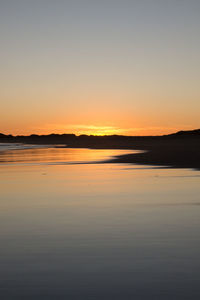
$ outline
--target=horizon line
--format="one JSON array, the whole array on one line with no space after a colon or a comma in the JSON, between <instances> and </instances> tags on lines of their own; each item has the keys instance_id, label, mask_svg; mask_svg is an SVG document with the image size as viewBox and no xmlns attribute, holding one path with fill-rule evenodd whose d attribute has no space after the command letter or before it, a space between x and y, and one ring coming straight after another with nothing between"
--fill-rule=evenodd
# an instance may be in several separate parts
<instances>
[{"instance_id":1,"label":"horizon line","mask_svg":"<svg viewBox=\"0 0 200 300\"><path fill-rule=\"evenodd\" d=\"M12 133L7 134L0 132L0 136L1 135L12 137L22 137L39 136L49 136L53 135L58 136L66 135L78 137L84 136L93 137L109 137L116 136L133 137L159 137L171 135L183 132L187 133L192 132L200 131L200 128L196 128L198 129L186 130L180 130L173 133L164 134L156 135L133 135L115 134L104 134L106 135L100 134L82 134L78 135L74 133L52 133L54 132L47 134L37 134L33 133L26 135L20 134L16 135L10 134Z\"/></svg>"}]
</instances>

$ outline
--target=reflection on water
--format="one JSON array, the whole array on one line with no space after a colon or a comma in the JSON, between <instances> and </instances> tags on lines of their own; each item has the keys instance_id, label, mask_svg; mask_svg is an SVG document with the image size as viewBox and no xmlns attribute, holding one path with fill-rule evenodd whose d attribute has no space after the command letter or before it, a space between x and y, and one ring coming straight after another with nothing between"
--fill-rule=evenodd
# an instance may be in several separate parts
<instances>
[{"instance_id":1,"label":"reflection on water","mask_svg":"<svg viewBox=\"0 0 200 300\"><path fill-rule=\"evenodd\" d=\"M0 144L0 162L3 163L32 163L30 164L37 163L72 163L91 162L102 161L107 160L113 156L116 156L121 154L132 153L136 153L140 151L126 150L99 149L94 150L90 149L84 149L74 148L76 149L61 147L55 147L31 145L15 144L6 144L6 146ZM1 151L7 149L9 151Z\"/></svg>"},{"instance_id":2,"label":"reflection on water","mask_svg":"<svg viewBox=\"0 0 200 300\"><path fill-rule=\"evenodd\" d=\"M200 246L200 198L200 172L191 170L159 169L109 164L83 164L79 165L53 164L7 164L1 163L0 170L0 298L4 300L19 299L69 299L86 300L93 299L104 300L117 299L130 300L196 299L200 299L200 262L199 258ZM70 153L72 159L78 160L78 155L86 155L97 161L98 150L67 149ZM40 162L49 162L49 150L37 149ZM50 156L61 161L69 160L60 154L66 149L54 149ZM23 153L16 152L16 161L22 161ZM28 161L35 155L30 154Z\"/></svg>"}]
</instances>

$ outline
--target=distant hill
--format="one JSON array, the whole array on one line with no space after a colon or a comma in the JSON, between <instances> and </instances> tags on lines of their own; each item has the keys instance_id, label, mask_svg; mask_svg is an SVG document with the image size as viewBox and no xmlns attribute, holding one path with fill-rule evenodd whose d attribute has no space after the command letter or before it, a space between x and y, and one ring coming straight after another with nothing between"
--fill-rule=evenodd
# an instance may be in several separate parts
<instances>
[{"instance_id":1,"label":"distant hill","mask_svg":"<svg viewBox=\"0 0 200 300\"><path fill-rule=\"evenodd\" d=\"M169 136L176 136L187 137L191 136L192 137L196 136L200 136L200 129L194 129L196 130L181 131L179 131L175 133L168 135Z\"/></svg>"}]
</instances>

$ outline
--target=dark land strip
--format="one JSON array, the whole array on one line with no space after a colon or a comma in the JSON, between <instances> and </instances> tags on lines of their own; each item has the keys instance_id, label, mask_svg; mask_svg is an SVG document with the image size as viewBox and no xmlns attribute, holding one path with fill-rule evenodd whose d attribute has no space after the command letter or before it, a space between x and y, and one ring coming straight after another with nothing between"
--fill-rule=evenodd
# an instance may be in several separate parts
<instances>
[{"instance_id":1,"label":"dark land strip","mask_svg":"<svg viewBox=\"0 0 200 300\"><path fill-rule=\"evenodd\" d=\"M147 165L165 166L169 167L184 168L189 168L200 169L200 129L189 131L181 131L173 134L160 136L121 136L117 135L107 136L91 136L83 135L77 136L73 134L60 134L40 135L20 136L16 136L0 134L0 143L14 143L37 144L49 144L53 145L60 144L66 147L75 148L107 149L121 149L144 150L143 152L132 154L121 155L106 162L113 163L133 163Z\"/></svg>"}]
</instances>

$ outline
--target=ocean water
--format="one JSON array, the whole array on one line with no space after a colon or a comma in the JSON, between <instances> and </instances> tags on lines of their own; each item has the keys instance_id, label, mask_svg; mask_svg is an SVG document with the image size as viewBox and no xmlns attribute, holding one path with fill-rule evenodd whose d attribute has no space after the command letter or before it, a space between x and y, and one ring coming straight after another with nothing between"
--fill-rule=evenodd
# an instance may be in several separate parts
<instances>
[{"instance_id":1,"label":"ocean water","mask_svg":"<svg viewBox=\"0 0 200 300\"><path fill-rule=\"evenodd\" d=\"M134 153L141 152L137 150L120 150L98 149L94 150L86 148L81 149L79 148L66 148L65 145L56 145L52 146L48 145L33 145L18 143L0 143L0 163L9 164L20 164L22 165L26 164L30 165L43 164L57 164L55 165L62 164L60 165L69 164L94 163L102 161L108 161L111 157L121 155L119 154Z\"/></svg>"},{"instance_id":2,"label":"ocean water","mask_svg":"<svg viewBox=\"0 0 200 300\"><path fill-rule=\"evenodd\" d=\"M0 143L0 153L5 152L3 151L15 150L32 149L48 148L51 146L47 145L33 145L29 144L15 143Z\"/></svg>"},{"instance_id":3,"label":"ocean water","mask_svg":"<svg viewBox=\"0 0 200 300\"><path fill-rule=\"evenodd\" d=\"M200 172L188 169L175 169L148 167L139 165L107 164L100 163L111 156L126 153L121 150L98 150L55 148L32 148L27 149L15 148L0 152L0 299L5 300L26 299L30 300L34 299L105 300L137 300L200 299ZM97 164L92 161L101 161Z\"/></svg>"}]
</instances>

